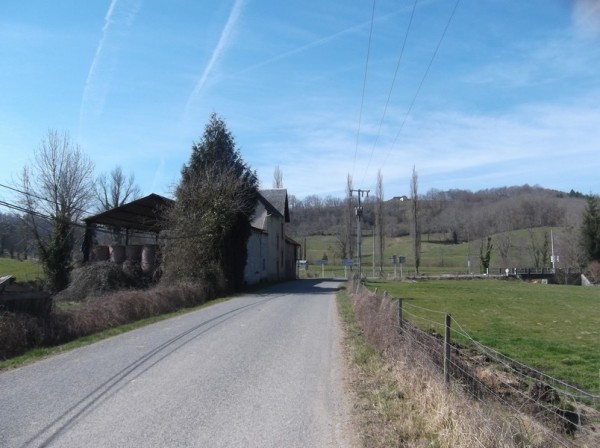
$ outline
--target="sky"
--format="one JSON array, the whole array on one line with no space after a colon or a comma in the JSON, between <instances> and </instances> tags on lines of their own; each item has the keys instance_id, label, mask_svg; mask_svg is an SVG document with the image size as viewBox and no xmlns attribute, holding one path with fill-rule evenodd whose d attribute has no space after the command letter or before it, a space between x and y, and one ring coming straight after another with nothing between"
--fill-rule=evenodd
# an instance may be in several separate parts
<instances>
[{"instance_id":1,"label":"sky","mask_svg":"<svg viewBox=\"0 0 600 448\"><path fill-rule=\"evenodd\" d=\"M23 167L32 163L34 153L50 130L66 131L95 164L96 176L120 166L126 174L132 173L144 194L171 195L194 142L199 141L212 112L224 119L243 158L258 175L262 188L272 188L274 168L282 170L284 187L300 200L310 195L343 197L348 174L352 176L354 188L375 190L378 169L382 175L385 198L408 194L413 166L418 174L419 192L454 189L473 190L527 184L568 191L599 194L600 104L600 0L285 0L173 0L166 2L155 0L1 0L0 5L0 185L14 186ZM12 191L0 186L0 200L12 202Z\"/></svg>"}]
</instances>

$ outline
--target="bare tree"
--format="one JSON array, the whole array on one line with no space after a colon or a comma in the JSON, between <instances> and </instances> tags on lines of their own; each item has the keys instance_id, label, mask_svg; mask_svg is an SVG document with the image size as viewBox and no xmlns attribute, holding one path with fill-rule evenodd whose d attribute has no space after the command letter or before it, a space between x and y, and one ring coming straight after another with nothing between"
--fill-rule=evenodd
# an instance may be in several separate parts
<instances>
[{"instance_id":1,"label":"bare tree","mask_svg":"<svg viewBox=\"0 0 600 448\"><path fill-rule=\"evenodd\" d=\"M421 250L421 239L420 206L418 196L418 174L413 164L410 186L411 198L411 227L413 251L414 260L416 273L419 273Z\"/></svg>"},{"instance_id":2,"label":"bare tree","mask_svg":"<svg viewBox=\"0 0 600 448\"><path fill-rule=\"evenodd\" d=\"M99 203L101 211L109 210L123 205L141 197L141 190L139 186L135 184L135 177L133 173L126 177L123 172L121 167L118 166L112 170L108 176L105 172L98 177L95 191L96 197Z\"/></svg>"},{"instance_id":3,"label":"bare tree","mask_svg":"<svg viewBox=\"0 0 600 448\"><path fill-rule=\"evenodd\" d=\"M283 174L279 166L276 166L274 173L273 186L273 188L283 188Z\"/></svg>"},{"instance_id":4,"label":"bare tree","mask_svg":"<svg viewBox=\"0 0 600 448\"><path fill-rule=\"evenodd\" d=\"M346 250L344 255L348 258L354 258L355 240L353 231L354 217L354 204L352 195L353 183L352 177L349 173L347 176L346 189L346 197L344 203L344 237Z\"/></svg>"},{"instance_id":5,"label":"bare tree","mask_svg":"<svg viewBox=\"0 0 600 448\"><path fill-rule=\"evenodd\" d=\"M549 236L547 231L544 231L542 239L537 238L535 233L533 229L528 229L530 241L529 247L528 247L533 264L534 262L534 267L539 268L544 268L547 264L550 259L550 241Z\"/></svg>"},{"instance_id":6,"label":"bare tree","mask_svg":"<svg viewBox=\"0 0 600 448\"><path fill-rule=\"evenodd\" d=\"M377 231L377 246L379 254L379 270L381 276L383 273L384 255L385 243L385 219L383 181L381 170L378 170L377 177L376 192L375 215L375 224Z\"/></svg>"},{"instance_id":7,"label":"bare tree","mask_svg":"<svg viewBox=\"0 0 600 448\"><path fill-rule=\"evenodd\" d=\"M508 231L497 235L496 238L497 245L497 249L499 253L503 263L503 267L508 267L510 259L510 252L512 247L512 243L511 238L512 232Z\"/></svg>"},{"instance_id":8,"label":"bare tree","mask_svg":"<svg viewBox=\"0 0 600 448\"><path fill-rule=\"evenodd\" d=\"M50 291L60 291L68 285L70 273L72 269L72 252L74 245L74 225L86 211L93 199L93 188L92 177L94 166L91 160L81 152L79 145L73 143L67 133L60 134L54 130L50 130L35 152L33 162L24 168L20 179L21 203L29 212L26 216L26 220L36 240L42 265L47 277L48 284ZM43 231L50 223L50 231Z\"/></svg>"},{"instance_id":9,"label":"bare tree","mask_svg":"<svg viewBox=\"0 0 600 448\"><path fill-rule=\"evenodd\" d=\"M96 198L99 204L100 211L106 211L116 208L141 197L141 191L139 187L135 182L135 177L132 172L127 178L123 172L121 167L118 166L112 170L108 176L104 173L98 177L95 192ZM118 244L122 244L123 237L121 228L113 225L110 229L114 242Z\"/></svg>"}]
</instances>

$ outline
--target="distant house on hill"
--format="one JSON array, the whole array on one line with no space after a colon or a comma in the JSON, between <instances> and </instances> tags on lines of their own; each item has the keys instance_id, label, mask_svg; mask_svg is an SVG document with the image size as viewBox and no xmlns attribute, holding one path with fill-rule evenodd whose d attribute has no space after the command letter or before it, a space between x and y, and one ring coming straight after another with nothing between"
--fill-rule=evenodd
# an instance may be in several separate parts
<instances>
[{"instance_id":1,"label":"distant house on hill","mask_svg":"<svg viewBox=\"0 0 600 448\"><path fill-rule=\"evenodd\" d=\"M145 197L97 215L86 218L86 235L82 248L84 261L109 261L121 263L127 260L140 262L143 272L152 272L160 262L157 243L159 233L164 227L164 214L166 209L172 206L173 200L155 194L151 194ZM296 263L299 244L286 236L286 223L290 223L287 189L273 189L259 191L255 212L251 225L251 235L247 244L248 254L244 277L247 284L296 278ZM93 245L92 241L93 229L97 226L107 226L120 229L125 235L125 244L101 245ZM156 236L142 244L131 244L130 235L139 232Z\"/></svg>"}]
</instances>

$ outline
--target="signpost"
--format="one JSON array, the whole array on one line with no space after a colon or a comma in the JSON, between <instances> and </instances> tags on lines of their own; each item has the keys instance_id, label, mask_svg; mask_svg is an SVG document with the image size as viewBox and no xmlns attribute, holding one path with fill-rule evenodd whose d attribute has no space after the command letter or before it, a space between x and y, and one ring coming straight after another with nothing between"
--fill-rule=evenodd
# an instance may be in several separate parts
<instances>
[{"instance_id":1,"label":"signpost","mask_svg":"<svg viewBox=\"0 0 600 448\"><path fill-rule=\"evenodd\" d=\"M400 256L392 255L392 262L394 266L394 278L397 278L397 266L399 263L400 267L400 279L402 279L402 265L405 263L406 259L404 256Z\"/></svg>"},{"instance_id":2,"label":"signpost","mask_svg":"<svg viewBox=\"0 0 600 448\"><path fill-rule=\"evenodd\" d=\"M354 260L352 259L343 259L342 258L341 263L343 267L344 265L345 277L348 278L348 275L347 270L350 265L351 268L354 264Z\"/></svg>"},{"instance_id":3,"label":"signpost","mask_svg":"<svg viewBox=\"0 0 600 448\"><path fill-rule=\"evenodd\" d=\"M316 260L316 264L319 265L321 265L322 271L322 278L324 278L324 266L328 264L328 260L326 259L319 259L321 260Z\"/></svg>"}]
</instances>

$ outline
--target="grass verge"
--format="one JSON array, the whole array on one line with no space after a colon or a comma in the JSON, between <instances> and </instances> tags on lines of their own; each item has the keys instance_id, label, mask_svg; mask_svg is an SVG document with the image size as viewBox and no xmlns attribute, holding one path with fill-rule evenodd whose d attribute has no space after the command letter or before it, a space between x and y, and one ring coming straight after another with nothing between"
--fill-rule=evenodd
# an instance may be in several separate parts
<instances>
[{"instance_id":1,"label":"grass verge","mask_svg":"<svg viewBox=\"0 0 600 448\"><path fill-rule=\"evenodd\" d=\"M438 446L428 443L434 441L434 437L423 432L418 416L411 412L411 404L405 400L397 381L392 373L392 366L364 340L362 329L354 314L348 293L343 289L338 294L337 298L339 311L345 331L345 345L350 362L352 388L356 398L354 408L362 446L374 448L396 446ZM427 443L416 443L419 441Z\"/></svg>"},{"instance_id":2,"label":"grass verge","mask_svg":"<svg viewBox=\"0 0 600 448\"><path fill-rule=\"evenodd\" d=\"M354 408L362 444L366 447L387 447L391 446L456 448L480 446L489 447L547 447L564 446L565 441L526 415L504 407L493 399L478 401L469 396L458 383L445 384L441 372L418 344L414 344L401 333L393 330L393 322L389 318L393 303L375 294L362 292L350 296L343 290L338 296L338 308L344 324L346 348L350 363L351 385L356 398Z\"/></svg>"}]
</instances>

